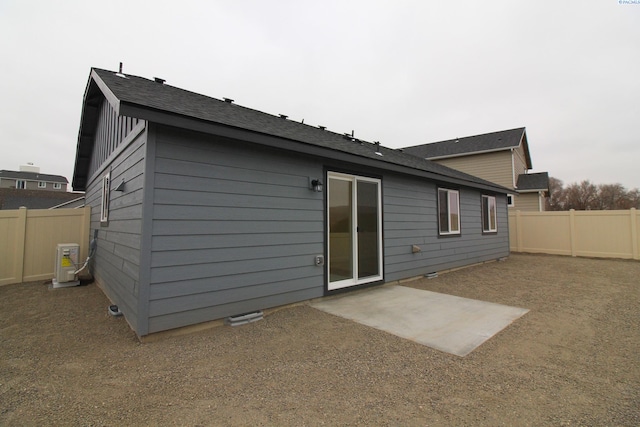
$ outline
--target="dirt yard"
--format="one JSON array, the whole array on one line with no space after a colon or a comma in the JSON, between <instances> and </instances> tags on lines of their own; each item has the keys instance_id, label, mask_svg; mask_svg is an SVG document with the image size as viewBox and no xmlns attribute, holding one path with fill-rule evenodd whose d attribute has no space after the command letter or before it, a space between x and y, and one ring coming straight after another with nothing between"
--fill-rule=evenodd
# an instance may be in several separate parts
<instances>
[{"instance_id":1,"label":"dirt yard","mask_svg":"<svg viewBox=\"0 0 640 427\"><path fill-rule=\"evenodd\" d=\"M141 345L123 319L107 315L108 300L95 285L55 290L40 282L0 287L0 425L185 425L189 426L228 425L431 425L539 425L640 426L640 262L513 254L507 261L477 266L406 284L413 287L527 308L531 311L464 358L446 354L398 337L333 316L303 305L280 310L253 324L237 327L221 327Z\"/></svg>"}]
</instances>

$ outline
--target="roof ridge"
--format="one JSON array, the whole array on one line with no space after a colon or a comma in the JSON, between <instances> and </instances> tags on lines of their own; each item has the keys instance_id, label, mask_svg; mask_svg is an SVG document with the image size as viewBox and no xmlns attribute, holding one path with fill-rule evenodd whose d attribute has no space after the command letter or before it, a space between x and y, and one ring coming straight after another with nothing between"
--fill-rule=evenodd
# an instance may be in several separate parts
<instances>
[{"instance_id":1,"label":"roof ridge","mask_svg":"<svg viewBox=\"0 0 640 427\"><path fill-rule=\"evenodd\" d=\"M399 166L436 175L442 179L461 180L472 186L483 186L500 191L507 190L496 184L432 162L405 151L383 146L376 142L372 142L357 138L352 131L348 133L340 133L327 129L323 126L315 126L251 108L235 103L230 100L223 100L170 85L158 80L153 80L131 74L126 78L120 78L116 72L93 67L85 96L85 107L88 97L97 95L105 86L120 103L119 114L154 121L162 120L182 127L186 122L176 121L178 117L277 138L312 147L329 150L379 162L378 167L384 168L383 164ZM73 189L83 189L87 178L87 165L83 163L81 171L78 154L78 147L73 182ZM82 120L80 133L91 135L95 130L95 123ZM82 141L79 136L78 146L91 143L91 138L86 138ZM92 79L99 80L98 84L92 84Z\"/></svg>"}]
</instances>

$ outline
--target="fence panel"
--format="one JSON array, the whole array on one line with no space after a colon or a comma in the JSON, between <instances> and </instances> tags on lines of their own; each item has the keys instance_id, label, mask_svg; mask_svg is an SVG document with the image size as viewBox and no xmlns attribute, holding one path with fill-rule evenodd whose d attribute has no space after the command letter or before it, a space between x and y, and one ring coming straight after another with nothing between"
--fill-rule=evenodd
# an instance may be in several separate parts
<instances>
[{"instance_id":1,"label":"fence panel","mask_svg":"<svg viewBox=\"0 0 640 427\"><path fill-rule=\"evenodd\" d=\"M30 210L23 208L16 210L0 211L0 285L39 280L45 280L53 277L55 250L58 243L78 243L80 247L80 261L87 257L88 251L90 207L80 209Z\"/></svg>"},{"instance_id":2,"label":"fence panel","mask_svg":"<svg viewBox=\"0 0 640 427\"><path fill-rule=\"evenodd\" d=\"M640 237L638 233L640 226L640 220L635 209L621 211L576 211L572 210L567 212L510 212L509 216L510 226L510 246L512 251L519 252L543 253L564 255L630 259L640 259L638 251L640 244Z\"/></svg>"}]
</instances>

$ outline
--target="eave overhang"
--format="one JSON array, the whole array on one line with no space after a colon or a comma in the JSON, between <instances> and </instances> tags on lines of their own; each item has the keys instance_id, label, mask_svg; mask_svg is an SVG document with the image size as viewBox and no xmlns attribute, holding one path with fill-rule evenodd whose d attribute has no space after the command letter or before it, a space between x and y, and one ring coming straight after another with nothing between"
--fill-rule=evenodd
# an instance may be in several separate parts
<instances>
[{"instance_id":1,"label":"eave overhang","mask_svg":"<svg viewBox=\"0 0 640 427\"><path fill-rule=\"evenodd\" d=\"M120 113L125 116L138 118L153 123L205 133L227 138L245 141L291 152L295 152L321 158L356 164L381 170L385 170L424 178L444 183L449 183L493 192L506 194L513 191L504 187L490 183L484 184L392 163L379 160L373 151L370 158L287 138L262 133L194 118L121 101L120 106Z\"/></svg>"},{"instance_id":2,"label":"eave overhang","mask_svg":"<svg viewBox=\"0 0 640 427\"><path fill-rule=\"evenodd\" d=\"M476 182L472 176L469 180L382 160L372 151L370 157L338 150L294 139L267 134L201 119L118 99L96 72L92 68L85 92L79 130L72 187L76 191L85 191L89 178L88 174L94 143L100 105L106 99L119 116L136 118L161 125L165 125L254 143L288 151L370 167L424 178L442 183L448 183L498 193L506 194L514 191L489 182Z\"/></svg>"}]
</instances>

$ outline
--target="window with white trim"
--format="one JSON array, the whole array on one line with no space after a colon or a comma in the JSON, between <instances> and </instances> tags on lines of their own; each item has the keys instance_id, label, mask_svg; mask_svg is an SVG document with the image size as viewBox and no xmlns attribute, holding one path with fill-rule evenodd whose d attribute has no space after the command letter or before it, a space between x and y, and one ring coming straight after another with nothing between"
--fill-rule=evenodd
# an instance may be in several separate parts
<instances>
[{"instance_id":1,"label":"window with white trim","mask_svg":"<svg viewBox=\"0 0 640 427\"><path fill-rule=\"evenodd\" d=\"M110 172L103 176L102 183L102 197L101 201L100 222L108 222L109 207L110 187Z\"/></svg>"},{"instance_id":2,"label":"window with white trim","mask_svg":"<svg viewBox=\"0 0 640 427\"><path fill-rule=\"evenodd\" d=\"M497 232L497 217L496 198L493 196L482 195L482 222L483 226L482 230L486 233L490 233Z\"/></svg>"},{"instance_id":3,"label":"window with white trim","mask_svg":"<svg viewBox=\"0 0 640 427\"><path fill-rule=\"evenodd\" d=\"M61 189L62 187L61 183L54 183L54 189Z\"/></svg>"},{"instance_id":4,"label":"window with white trim","mask_svg":"<svg viewBox=\"0 0 640 427\"><path fill-rule=\"evenodd\" d=\"M38 184L38 188L46 188L46 182L42 181L39 181Z\"/></svg>"},{"instance_id":5,"label":"window with white trim","mask_svg":"<svg viewBox=\"0 0 640 427\"><path fill-rule=\"evenodd\" d=\"M22 180L16 180L16 189L25 189L26 187L26 181Z\"/></svg>"},{"instance_id":6,"label":"window with white trim","mask_svg":"<svg viewBox=\"0 0 640 427\"><path fill-rule=\"evenodd\" d=\"M514 195L512 194L507 194L507 203L508 207L513 207L514 205Z\"/></svg>"},{"instance_id":7,"label":"window with white trim","mask_svg":"<svg viewBox=\"0 0 640 427\"><path fill-rule=\"evenodd\" d=\"M460 234L460 215L459 192L454 190L439 188L438 191L438 211L439 233L441 235L451 235Z\"/></svg>"}]
</instances>

